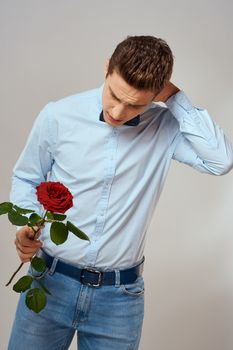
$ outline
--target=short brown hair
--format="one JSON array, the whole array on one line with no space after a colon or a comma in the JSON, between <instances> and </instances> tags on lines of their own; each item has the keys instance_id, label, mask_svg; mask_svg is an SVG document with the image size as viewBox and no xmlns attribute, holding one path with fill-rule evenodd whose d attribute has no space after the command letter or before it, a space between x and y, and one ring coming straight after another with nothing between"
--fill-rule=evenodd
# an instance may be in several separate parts
<instances>
[{"instance_id":1,"label":"short brown hair","mask_svg":"<svg viewBox=\"0 0 233 350\"><path fill-rule=\"evenodd\" d=\"M150 36L128 36L127 38L118 44L110 59L106 77L116 71L128 84L137 89L142 90L148 90L157 93L162 90L166 83L170 80L173 67L173 55L171 50L167 43L163 39Z\"/></svg>"}]
</instances>

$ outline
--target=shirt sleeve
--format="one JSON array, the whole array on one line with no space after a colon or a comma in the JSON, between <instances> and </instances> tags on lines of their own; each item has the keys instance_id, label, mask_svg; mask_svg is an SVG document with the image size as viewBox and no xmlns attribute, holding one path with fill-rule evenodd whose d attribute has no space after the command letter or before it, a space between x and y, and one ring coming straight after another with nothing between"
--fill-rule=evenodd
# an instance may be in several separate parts
<instances>
[{"instance_id":1,"label":"shirt sleeve","mask_svg":"<svg viewBox=\"0 0 233 350\"><path fill-rule=\"evenodd\" d=\"M165 103L168 108L177 121L179 126L179 130L174 142L175 142L175 149L172 157L173 159L191 166L201 172L216 175L222 175L228 173L233 167L233 144L228 140L220 126L216 124L210 116L207 110L203 108L194 107L183 91L179 91L168 99Z\"/></svg>"},{"instance_id":2,"label":"shirt sleeve","mask_svg":"<svg viewBox=\"0 0 233 350\"><path fill-rule=\"evenodd\" d=\"M53 162L53 148L55 141L54 128L52 128L51 113L49 113L52 102L50 102L44 107L35 120L23 150L18 159L13 169L13 173L12 178L10 194L10 201L20 207L34 210L41 216L43 212L43 209L37 199L36 193L36 188L41 182L46 181L48 173L51 170ZM28 217L31 214L27 214Z\"/></svg>"}]
</instances>

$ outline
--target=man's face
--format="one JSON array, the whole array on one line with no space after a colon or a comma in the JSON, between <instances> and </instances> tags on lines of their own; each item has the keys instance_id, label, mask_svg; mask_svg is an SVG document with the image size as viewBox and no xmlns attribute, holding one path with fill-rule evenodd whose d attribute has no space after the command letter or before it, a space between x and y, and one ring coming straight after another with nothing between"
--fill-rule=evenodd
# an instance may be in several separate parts
<instances>
[{"instance_id":1,"label":"man's face","mask_svg":"<svg viewBox=\"0 0 233 350\"><path fill-rule=\"evenodd\" d=\"M103 106L103 116L105 121L110 125L115 127L121 125L137 116L138 114L142 113L151 102L152 102L155 95L153 92L145 90L141 91L134 88L129 85L124 80L115 70L112 74L105 78L105 82L103 90L102 100Z\"/></svg>"}]
</instances>

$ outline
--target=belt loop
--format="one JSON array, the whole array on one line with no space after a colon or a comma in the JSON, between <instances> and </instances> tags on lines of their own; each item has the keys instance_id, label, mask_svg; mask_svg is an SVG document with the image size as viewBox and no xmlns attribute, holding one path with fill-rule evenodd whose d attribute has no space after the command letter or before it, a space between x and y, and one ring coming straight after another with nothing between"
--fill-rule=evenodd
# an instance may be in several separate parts
<instances>
[{"instance_id":1,"label":"belt loop","mask_svg":"<svg viewBox=\"0 0 233 350\"><path fill-rule=\"evenodd\" d=\"M119 270L115 270L115 287L119 287L120 285L120 271Z\"/></svg>"},{"instance_id":2,"label":"belt loop","mask_svg":"<svg viewBox=\"0 0 233 350\"><path fill-rule=\"evenodd\" d=\"M52 264L48 272L49 275L53 275L53 274L55 271L58 260L58 258L56 257L54 257Z\"/></svg>"}]
</instances>

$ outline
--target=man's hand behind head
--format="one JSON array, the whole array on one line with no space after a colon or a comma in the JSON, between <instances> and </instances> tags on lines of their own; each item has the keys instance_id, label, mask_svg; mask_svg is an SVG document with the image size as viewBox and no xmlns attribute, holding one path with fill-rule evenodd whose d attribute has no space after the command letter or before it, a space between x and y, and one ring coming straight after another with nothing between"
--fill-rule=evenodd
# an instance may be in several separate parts
<instances>
[{"instance_id":1,"label":"man's hand behind head","mask_svg":"<svg viewBox=\"0 0 233 350\"><path fill-rule=\"evenodd\" d=\"M171 82L168 82L162 90L157 94L153 100L155 102L166 102L169 97L170 97L179 91L181 90Z\"/></svg>"}]
</instances>

